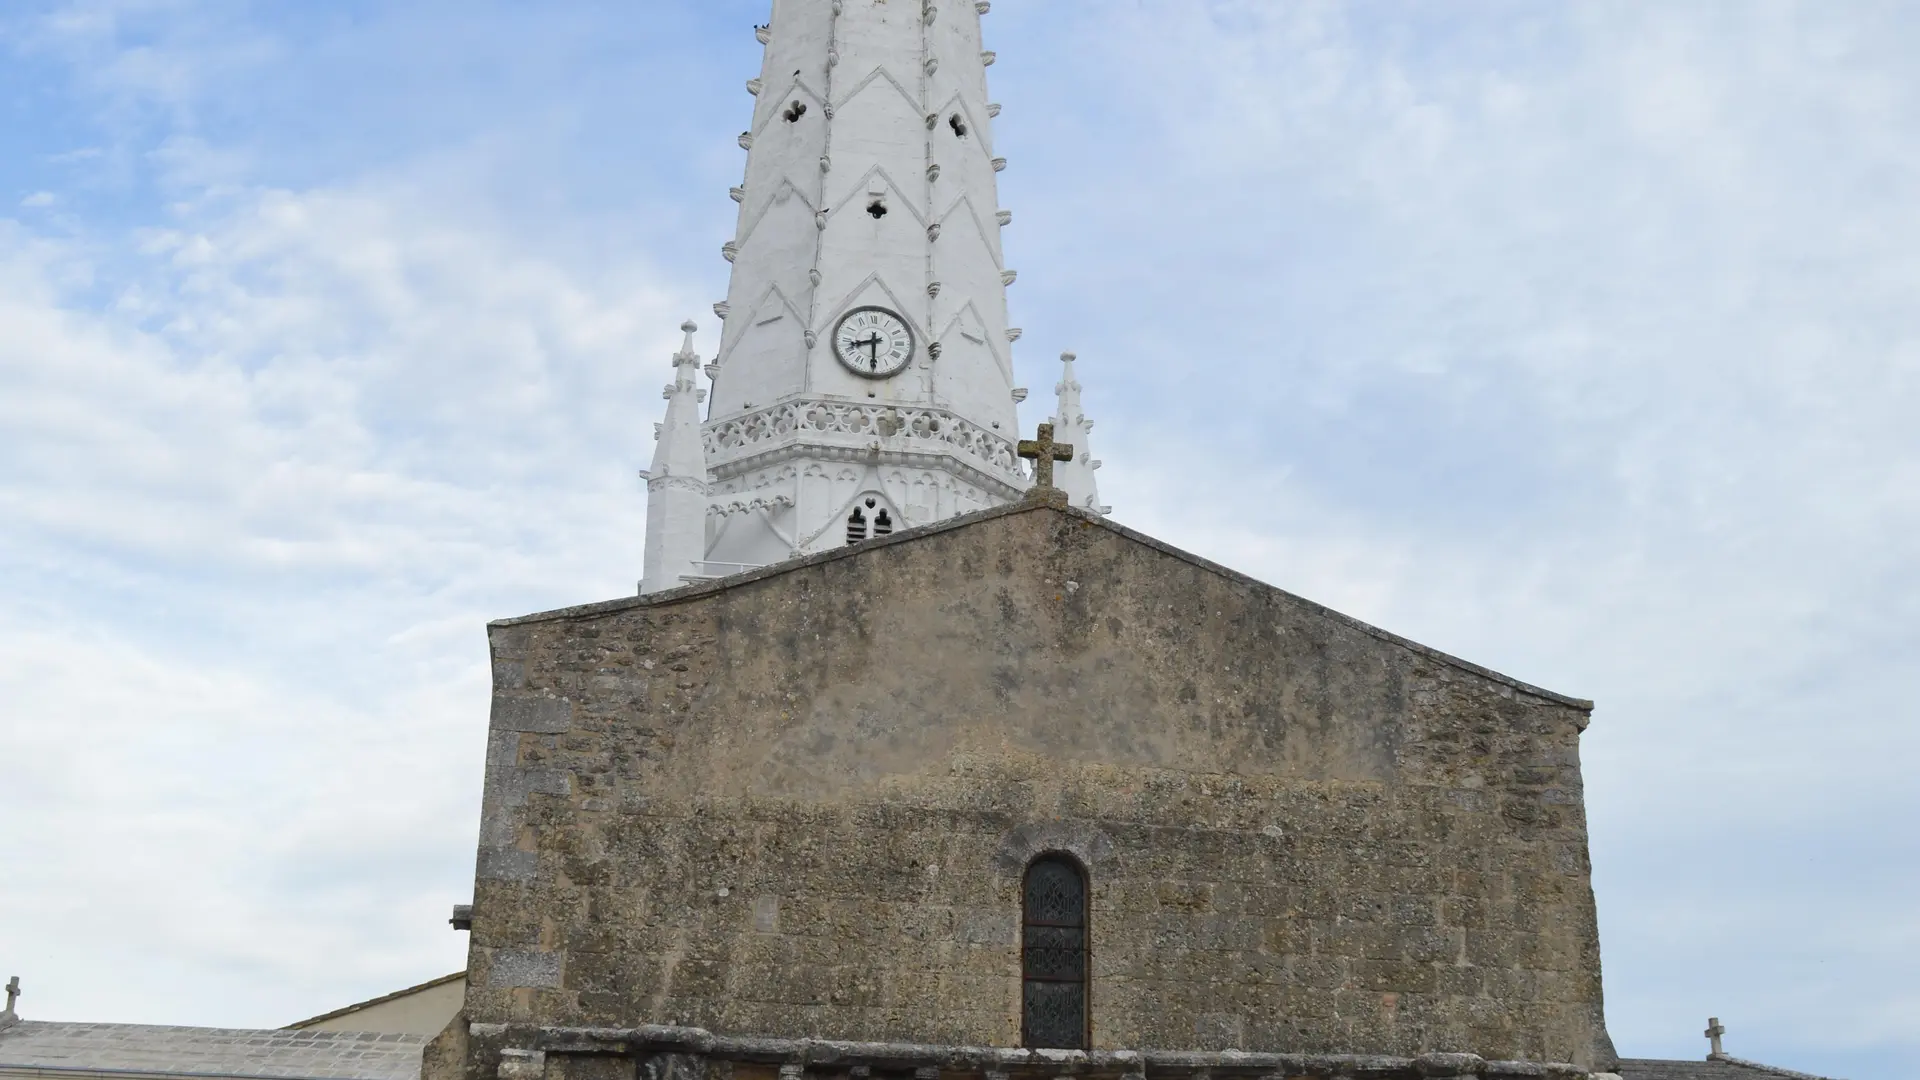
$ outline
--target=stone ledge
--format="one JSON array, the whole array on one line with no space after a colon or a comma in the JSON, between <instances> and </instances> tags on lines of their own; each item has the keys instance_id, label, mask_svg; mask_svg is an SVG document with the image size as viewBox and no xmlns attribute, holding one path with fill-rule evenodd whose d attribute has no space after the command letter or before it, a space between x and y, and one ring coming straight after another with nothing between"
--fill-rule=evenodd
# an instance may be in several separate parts
<instances>
[{"instance_id":1,"label":"stone ledge","mask_svg":"<svg viewBox=\"0 0 1920 1080\"><path fill-rule=\"evenodd\" d=\"M1073 1051L899 1043L871 1043L716 1035L703 1029L651 1025L634 1028L550 1028L501 1030L511 1043L531 1039L531 1049L554 1055L658 1054L695 1056L730 1062L814 1067L826 1072L862 1068L894 1072L922 1069L963 1070L1051 1079L1069 1076L1214 1080L1231 1077L1258 1080L1313 1078L1317 1080L1423 1080L1427 1078L1474 1077L1484 1080L1589 1080L1590 1073L1572 1064L1490 1061L1471 1054L1432 1053L1415 1058L1360 1055L1303 1055L1267 1053L1134 1050Z\"/></svg>"}]
</instances>

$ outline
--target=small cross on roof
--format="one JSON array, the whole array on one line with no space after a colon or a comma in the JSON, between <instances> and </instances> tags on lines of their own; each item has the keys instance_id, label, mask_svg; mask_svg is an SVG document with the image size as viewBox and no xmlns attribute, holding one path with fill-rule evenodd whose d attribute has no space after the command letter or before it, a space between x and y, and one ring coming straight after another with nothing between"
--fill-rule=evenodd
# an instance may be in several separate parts
<instances>
[{"instance_id":1,"label":"small cross on roof","mask_svg":"<svg viewBox=\"0 0 1920 1080\"><path fill-rule=\"evenodd\" d=\"M1074 446L1056 442L1054 425L1046 423L1039 426L1036 440L1022 440L1017 447L1020 458L1034 461L1034 484L1028 498L1046 500L1055 498L1059 493L1054 484L1054 462L1071 462L1074 457Z\"/></svg>"}]
</instances>

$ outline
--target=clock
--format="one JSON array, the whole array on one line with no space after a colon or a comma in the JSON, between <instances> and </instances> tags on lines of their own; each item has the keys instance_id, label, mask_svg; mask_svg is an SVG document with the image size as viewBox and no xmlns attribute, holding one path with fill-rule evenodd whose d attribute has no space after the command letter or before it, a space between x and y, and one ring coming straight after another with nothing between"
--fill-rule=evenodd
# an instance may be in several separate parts
<instances>
[{"instance_id":1,"label":"clock","mask_svg":"<svg viewBox=\"0 0 1920 1080\"><path fill-rule=\"evenodd\" d=\"M835 330L832 341L835 354L842 364L855 374L872 379L890 378L906 369L914 354L914 335L905 320L887 309L869 306L855 309L844 316Z\"/></svg>"}]
</instances>

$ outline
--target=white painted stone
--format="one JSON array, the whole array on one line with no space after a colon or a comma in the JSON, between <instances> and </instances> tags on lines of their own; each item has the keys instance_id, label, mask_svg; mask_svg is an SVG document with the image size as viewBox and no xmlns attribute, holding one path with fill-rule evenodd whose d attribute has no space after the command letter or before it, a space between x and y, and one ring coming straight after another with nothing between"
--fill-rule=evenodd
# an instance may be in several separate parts
<instances>
[{"instance_id":1,"label":"white painted stone","mask_svg":"<svg viewBox=\"0 0 1920 1080\"><path fill-rule=\"evenodd\" d=\"M708 394L697 386L696 376L702 360L692 341L696 326L690 321L682 327L686 335L682 350L674 358L675 381L663 392L668 404L665 422L659 426L654 462L648 473L648 508L643 595L681 586L686 577L698 574L707 549L706 520L710 492L699 408Z\"/></svg>"},{"instance_id":2,"label":"white painted stone","mask_svg":"<svg viewBox=\"0 0 1920 1080\"><path fill-rule=\"evenodd\" d=\"M684 557L686 501L670 490L659 514L649 507L647 586L672 587L683 577L713 577L843 545L856 506L869 522L883 509L895 531L1016 500L1029 484L1014 450L1019 436L1011 349L1020 332L1009 325L1001 230L1011 216L999 208L992 122L1000 109L988 101L981 19L988 5L971 0L843 4L828 0L775 0L750 126L741 141L748 153L736 232L723 248L732 266L708 412L700 436L708 492L697 511L705 546L689 571ZM886 307L912 326L916 347L912 363L891 379L868 379L848 370L834 354L834 331L844 313L866 306ZM662 442L683 430L671 407Z\"/></svg>"},{"instance_id":3,"label":"white painted stone","mask_svg":"<svg viewBox=\"0 0 1920 1080\"><path fill-rule=\"evenodd\" d=\"M872 496L901 529L1017 498L1026 484L1011 448L1020 434L1011 395L1012 372L998 231L996 190L978 12L968 3L845 5L837 16L829 0L779 0L774 9L753 120L728 307L706 436L713 486L712 571L762 564L846 543L846 519L856 502ZM869 381L846 370L832 354L832 331L843 313L870 304L899 313L916 332L913 364L895 379Z\"/></svg>"},{"instance_id":4,"label":"white painted stone","mask_svg":"<svg viewBox=\"0 0 1920 1080\"><path fill-rule=\"evenodd\" d=\"M1056 414L1051 419L1056 441L1074 447L1074 455L1071 461L1055 465L1055 483L1067 496L1070 505L1102 514L1110 514L1111 508L1100 502L1095 474L1102 464L1092 456L1090 433L1094 425L1085 415L1081 403L1082 385L1077 381L1075 369L1076 355L1070 352L1062 354L1063 377L1056 387L1058 402Z\"/></svg>"}]
</instances>

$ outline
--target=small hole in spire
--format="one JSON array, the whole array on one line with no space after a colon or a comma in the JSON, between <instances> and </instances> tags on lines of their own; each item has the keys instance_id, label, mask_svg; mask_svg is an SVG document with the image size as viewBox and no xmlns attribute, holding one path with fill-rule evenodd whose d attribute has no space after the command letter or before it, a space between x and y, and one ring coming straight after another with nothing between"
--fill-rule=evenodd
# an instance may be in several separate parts
<instances>
[{"instance_id":1,"label":"small hole in spire","mask_svg":"<svg viewBox=\"0 0 1920 1080\"><path fill-rule=\"evenodd\" d=\"M868 214L876 220L883 218L887 215L888 209L883 200L875 199L867 209Z\"/></svg>"},{"instance_id":2,"label":"small hole in spire","mask_svg":"<svg viewBox=\"0 0 1920 1080\"><path fill-rule=\"evenodd\" d=\"M967 124L959 114L955 113L950 117L949 124L956 135L961 138L966 138L969 132Z\"/></svg>"},{"instance_id":3,"label":"small hole in spire","mask_svg":"<svg viewBox=\"0 0 1920 1080\"><path fill-rule=\"evenodd\" d=\"M789 123L796 123L807 113L807 105L797 100L792 102L784 114L784 119Z\"/></svg>"}]
</instances>

